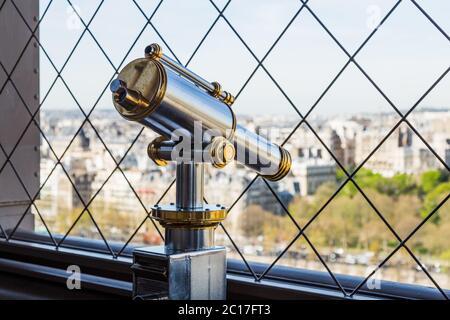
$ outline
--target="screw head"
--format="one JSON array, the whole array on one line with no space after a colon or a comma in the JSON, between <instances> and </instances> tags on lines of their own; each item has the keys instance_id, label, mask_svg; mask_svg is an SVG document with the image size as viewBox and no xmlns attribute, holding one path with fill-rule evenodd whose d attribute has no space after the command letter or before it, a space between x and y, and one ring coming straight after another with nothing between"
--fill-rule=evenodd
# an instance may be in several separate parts
<instances>
[{"instance_id":1,"label":"screw head","mask_svg":"<svg viewBox=\"0 0 450 320\"><path fill-rule=\"evenodd\" d=\"M154 43L145 48L145 57L149 59L153 59L157 60L162 57L162 49L158 44Z\"/></svg>"}]
</instances>

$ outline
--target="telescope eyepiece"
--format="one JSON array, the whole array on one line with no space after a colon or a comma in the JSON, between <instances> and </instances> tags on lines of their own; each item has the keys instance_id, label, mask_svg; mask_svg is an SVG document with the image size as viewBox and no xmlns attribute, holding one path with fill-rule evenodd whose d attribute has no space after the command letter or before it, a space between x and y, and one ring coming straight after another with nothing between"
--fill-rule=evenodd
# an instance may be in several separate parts
<instances>
[{"instance_id":1,"label":"telescope eyepiece","mask_svg":"<svg viewBox=\"0 0 450 320\"><path fill-rule=\"evenodd\" d=\"M115 102L119 104L124 108L129 111L134 110L138 108L148 108L149 104L148 100L144 98L140 92L133 90L127 88L127 83L119 79L116 79L111 83L110 88L113 94L113 98Z\"/></svg>"},{"instance_id":2,"label":"telescope eyepiece","mask_svg":"<svg viewBox=\"0 0 450 320\"><path fill-rule=\"evenodd\" d=\"M116 79L111 82L110 87L111 92L114 94L118 93L121 89L125 88L126 90L126 83L123 81L119 79Z\"/></svg>"},{"instance_id":3,"label":"telescope eyepiece","mask_svg":"<svg viewBox=\"0 0 450 320\"><path fill-rule=\"evenodd\" d=\"M113 93L113 97L115 101L119 103L123 102L127 93L127 89L126 84L124 81L117 79L116 79L111 83L110 88L111 92Z\"/></svg>"}]
</instances>

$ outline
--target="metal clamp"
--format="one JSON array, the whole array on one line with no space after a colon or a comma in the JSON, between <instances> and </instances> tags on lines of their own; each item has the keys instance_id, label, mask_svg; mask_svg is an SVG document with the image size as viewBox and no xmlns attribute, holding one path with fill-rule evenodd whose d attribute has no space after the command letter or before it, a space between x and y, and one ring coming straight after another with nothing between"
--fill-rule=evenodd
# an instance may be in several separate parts
<instances>
[{"instance_id":1,"label":"metal clamp","mask_svg":"<svg viewBox=\"0 0 450 320\"><path fill-rule=\"evenodd\" d=\"M197 150L193 149L191 151L190 160L193 161L198 157L195 153L200 153L198 159L202 162L210 162L212 166L219 169L223 168L235 158L235 147L230 141L223 137L219 136L212 139L211 143L208 144L205 149L206 155L202 149ZM161 135L148 144L147 153L150 159L158 166L166 166L168 162L178 160L172 158L172 152L176 146L175 142L162 136ZM183 161L187 159L179 159Z\"/></svg>"}]
</instances>

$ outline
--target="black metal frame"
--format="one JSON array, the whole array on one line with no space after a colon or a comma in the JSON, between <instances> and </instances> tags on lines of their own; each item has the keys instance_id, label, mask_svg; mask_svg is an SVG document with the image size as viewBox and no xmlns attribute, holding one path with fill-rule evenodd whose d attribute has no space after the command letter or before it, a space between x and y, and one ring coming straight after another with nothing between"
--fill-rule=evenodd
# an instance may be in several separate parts
<instances>
[{"instance_id":1,"label":"black metal frame","mask_svg":"<svg viewBox=\"0 0 450 320\"><path fill-rule=\"evenodd\" d=\"M398 0L354 53L349 52L308 5L309 0L299 0L299 7L289 22L263 57L260 60L239 33L229 21L224 13L231 0L229 0L221 10L213 0L208 0L217 12L217 17L201 40L188 60L184 65L188 66L195 55L219 20L223 20L258 64L236 95L237 99L260 67L272 81L301 119L283 143L284 145L301 125L306 125L343 171L346 176L345 180L305 225L300 226L286 206L280 200L277 194L268 182L260 176L256 176L233 203L229 209L230 211L257 179L262 179L299 231L288 245L270 265L261 265L249 263L223 225L221 227L239 254L247 271L253 278L254 285L263 286L265 281L271 280L279 268L287 273L292 271L275 265L299 238L303 237L327 271L332 280L332 285L342 298L355 298L363 292L367 281L400 249L404 248L418 265L423 265L405 243L446 203L449 193L407 237L401 238L370 199L354 180L356 174L401 124L405 123L420 139L446 169L450 171L449 167L407 119L421 102L450 71L450 65L412 107L404 114L398 108L371 78L355 59L358 54L393 13L403 0ZM53 1L49 1L36 26L32 28L20 11L14 0L3 0L0 4L0 12L8 1L12 4L31 33L30 37L12 69L8 71L0 60L0 66L8 77L5 83L0 85L0 95L9 81L10 82L30 116L30 121L9 154L0 144L1 151L7 159L0 169L0 173L9 165L28 196L30 203L15 227L11 231L5 230L0 226L0 236L4 237L5 241L0 240L0 251L14 244L19 235L18 228L29 209L34 208L50 236L54 251L60 254L71 246L72 240L68 236L81 217L86 213L92 221L102 238L113 261L119 261L125 256L131 241L143 224L149 219L163 238L162 234L155 222L150 217L149 212L122 169L121 164L144 130L140 130L123 156L118 162L89 118L109 85L108 81L95 103L86 113L61 74L84 36L90 36L115 71L109 80L113 79L146 28L151 27L156 33L175 59L181 63L169 45L151 21L164 0L160 0L153 12L149 15L144 11L136 0L131 0L145 18L146 22L128 51L118 66L114 64L89 28L91 23L104 3L102 0L88 22L84 21L72 4L70 0L66 0L80 19L84 27L83 31L61 68L57 68L36 35L39 25L44 18ZM344 167L306 119L320 102L348 66L353 63L400 117L397 123L364 160L351 172ZM305 232L347 183L353 184L369 205L398 241L399 245L365 278L351 277L352 281L360 280L356 285L349 287L345 285L347 278L334 274L310 240ZM302 11L306 9L348 58L346 62L308 111L304 116L264 65L266 59ZM127 241L119 246L114 246L107 241L89 209L90 205L117 170L123 177L146 213L146 217ZM85 125L89 125L111 157L115 165L111 173L89 201L85 202L61 161L76 137ZM36 119L40 109L57 81L61 81L83 115L84 120L61 156L58 157ZM63 170L83 206L83 210L61 238L52 234L34 202L42 189L58 166ZM29 193L14 165L11 158L31 124L36 125L57 162L35 195ZM11 77L28 47L32 42L39 46L42 52L50 62L57 75L35 112L31 112ZM415 0L409 0L438 31L450 42L449 36ZM435 280L427 270L423 268L424 273L437 289L441 297L448 300L450 296ZM160 202L173 184L174 180L161 196ZM92 250L91 242L86 242L86 248ZM34 250L36 246L32 245L29 250ZM307 273L313 279L313 273ZM403 287L403 284L397 284L398 287Z\"/></svg>"},{"instance_id":2,"label":"black metal frame","mask_svg":"<svg viewBox=\"0 0 450 320\"><path fill-rule=\"evenodd\" d=\"M35 234L21 233L17 236L22 240L0 240L0 279L6 280L0 282L0 299L5 289L9 291L6 297L33 298L90 298L127 299L131 298L132 282L132 273L130 268L132 261L131 255L133 247L128 248L122 257L114 259L108 254L100 240L90 240L69 236L66 247L55 249L47 238ZM351 299L343 296L330 278L323 272L280 266L275 266L270 274L258 283L254 281L250 272L242 261L230 259L228 263L228 299ZM352 299L443 299L435 289L414 285L400 284L395 282L381 281L382 290L372 290L362 287ZM69 265L78 265L82 273L82 290L78 292L67 289L66 283L68 275L66 271ZM345 275L335 275L345 289L354 288L364 278ZM21 286L17 286L17 278L22 282L40 283L52 289L48 292L37 286L36 291L30 290L28 286L25 292ZM251 263L251 267L258 272L265 270L269 265L260 263ZM121 243L111 244L114 249L120 248ZM450 294L450 290L446 290L446 294ZM16 286L9 286L13 282Z\"/></svg>"}]
</instances>

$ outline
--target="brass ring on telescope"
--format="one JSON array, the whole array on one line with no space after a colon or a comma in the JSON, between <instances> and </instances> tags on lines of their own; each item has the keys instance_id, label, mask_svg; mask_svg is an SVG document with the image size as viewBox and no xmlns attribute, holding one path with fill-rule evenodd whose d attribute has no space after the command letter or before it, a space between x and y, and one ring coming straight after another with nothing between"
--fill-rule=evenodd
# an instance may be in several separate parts
<instances>
[{"instance_id":1,"label":"brass ring on telescope","mask_svg":"<svg viewBox=\"0 0 450 320\"><path fill-rule=\"evenodd\" d=\"M216 98L220 98L219 97L222 92L222 88L221 85L217 82L214 82L210 83L214 86L214 90L210 92L211 95Z\"/></svg>"},{"instance_id":2,"label":"brass ring on telescope","mask_svg":"<svg viewBox=\"0 0 450 320\"><path fill-rule=\"evenodd\" d=\"M276 173L272 175L263 175L261 176L271 181L276 181L280 180L286 176L290 170L291 169L292 161L290 154L287 150L282 147L279 147L281 155L281 159L280 162L279 167Z\"/></svg>"},{"instance_id":3,"label":"brass ring on telescope","mask_svg":"<svg viewBox=\"0 0 450 320\"><path fill-rule=\"evenodd\" d=\"M218 224L226 218L228 212L225 207L218 207L211 205L204 205L204 207L200 209L180 209L173 205L157 205L152 208L151 215L154 219L159 221L162 226L170 225L173 226L179 226L200 227L213 226Z\"/></svg>"},{"instance_id":4,"label":"brass ring on telescope","mask_svg":"<svg viewBox=\"0 0 450 320\"><path fill-rule=\"evenodd\" d=\"M223 102L229 106L231 106L234 102L235 101L235 97L230 93L226 91L224 92L226 95L226 96L223 100Z\"/></svg>"}]
</instances>

